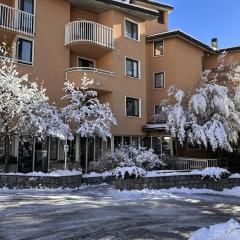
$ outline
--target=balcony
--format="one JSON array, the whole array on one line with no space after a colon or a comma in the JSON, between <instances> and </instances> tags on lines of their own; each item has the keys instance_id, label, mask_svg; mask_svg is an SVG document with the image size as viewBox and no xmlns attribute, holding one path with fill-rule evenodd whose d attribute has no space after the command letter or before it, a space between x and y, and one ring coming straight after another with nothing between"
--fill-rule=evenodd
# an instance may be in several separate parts
<instances>
[{"instance_id":1,"label":"balcony","mask_svg":"<svg viewBox=\"0 0 240 240\"><path fill-rule=\"evenodd\" d=\"M66 79L74 83L76 87L82 87L78 84L80 84L80 80L84 75L84 73L86 73L88 78L94 80L94 84L92 85L91 89L97 91L99 95L106 94L104 93L112 92L114 88L114 73L109 71L104 70L95 68L81 67L73 67L75 68L70 68L66 70Z\"/></svg>"},{"instance_id":2,"label":"balcony","mask_svg":"<svg viewBox=\"0 0 240 240\"><path fill-rule=\"evenodd\" d=\"M80 21L76 21L69 23L65 26L65 46L69 46L74 52L76 52L82 56L91 57L99 57L110 51L114 48L114 44L113 29L95 22L82 20ZM94 53L94 56L90 56L91 53Z\"/></svg>"},{"instance_id":3,"label":"balcony","mask_svg":"<svg viewBox=\"0 0 240 240\"><path fill-rule=\"evenodd\" d=\"M22 11L6 5L2 4L0 4L0 26L1 28L20 33L30 36L34 36L35 30L35 16L32 14Z\"/></svg>"}]
</instances>

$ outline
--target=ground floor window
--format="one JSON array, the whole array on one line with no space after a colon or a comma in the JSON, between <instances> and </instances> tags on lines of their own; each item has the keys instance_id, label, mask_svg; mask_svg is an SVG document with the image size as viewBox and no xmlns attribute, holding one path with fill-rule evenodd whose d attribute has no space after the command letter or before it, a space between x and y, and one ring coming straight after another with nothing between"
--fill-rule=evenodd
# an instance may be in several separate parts
<instances>
[{"instance_id":1,"label":"ground floor window","mask_svg":"<svg viewBox=\"0 0 240 240\"><path fill-rule=\"evenodd\" d=\"M173 155L172 154L172 141L171 137L167 136L148 136L150 137L145 137L143 140L143 146L149 149L151 148L154 150L155 154L160 155L165 154L169 156Z\"/></svg>"},{"instance_id":2,"label":"ground floor window","mask_svg":"<svg viewBox=\"0 0 240 240\"><path fill-rule=\"evenodd\" d=\"M114 136L114 149L118 148L122 145L131 145L135 147L139 147L140 145L140 137L136 136Z\"/></svg>"},{"instance_id":3,"label":"ground floor window","mask_svg":"<svg viewBox=\"0 0 240 240\"><path fill-rule=\"evenodd\" d=\"M4 163L4 158L5 146L5 142L4 137L0 137L0 163Z\"/></svg>"}]
</instances>

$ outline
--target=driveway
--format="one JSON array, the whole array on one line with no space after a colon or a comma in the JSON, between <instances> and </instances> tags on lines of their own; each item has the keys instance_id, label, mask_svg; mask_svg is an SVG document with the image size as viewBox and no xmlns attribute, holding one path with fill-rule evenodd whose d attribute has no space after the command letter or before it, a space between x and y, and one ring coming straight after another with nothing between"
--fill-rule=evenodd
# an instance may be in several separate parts
<instances>
[{"instance_id":1,"label":"driveway","mask_svg":"<svg viewBox=\"0 0 240 240\"><path fill-rule=\"evenodd\" d=\"M29 240L36 239L40 240L85 239L124 239L128 240L133 239L175 239L179 240L184 239L188 239L192 232L202 227L222 222L227 222L231 217L240 220L240 198L202 194L200 195L196 194L188 195L177 193L167 193L155 194L154 191L148 192L127 191L119 192L108 185L102 185L98 186L86 186L76 190L0 190L0 240Z\"/></svg>"}]
</instances>

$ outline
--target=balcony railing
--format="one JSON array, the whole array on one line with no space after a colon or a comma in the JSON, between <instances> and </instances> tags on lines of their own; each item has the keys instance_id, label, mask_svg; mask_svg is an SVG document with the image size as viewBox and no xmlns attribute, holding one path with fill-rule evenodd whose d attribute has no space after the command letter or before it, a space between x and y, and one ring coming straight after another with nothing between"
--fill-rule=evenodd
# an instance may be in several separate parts
<instances>
[{"instance_id":1,"label":"balcony railing","mask_svg":"<svg viewBox=\"0 0 240 240\"><path fill-rule=\"evenodd\" d=\"M0 27L4 28L5 29L20 33L27 35L33 36L35 31L35 19L34 15L20 10L14 8L3 4L0 4Z\"/></svg>"},{"instance_id":2,"label":"balcony railing","mask_svg":"<svg viewBox=\"0 0 240 240\"><path fill-rule=\"evenodd\" d=\"M99 45L104 47L113 49L114 47L113 29L97 23L89 21L81 20L82 21L77 21L69 23L65 26L65 45L66 45L78 42L86 42Z\"/></svg>"},{"instance_id":3,"label":"balcony railing","mask_svg":"<svg viewBox=\"0 0 240 240\"><path fill-rule=\"evenodd\" d=\"M113 76L114 76L114 73L109 71L95 68L87 67L72 67L74 68L70 68L66 70L66 73L77 71L78 72L92 72L106 75Z\"/></svg>"}]
</instances>

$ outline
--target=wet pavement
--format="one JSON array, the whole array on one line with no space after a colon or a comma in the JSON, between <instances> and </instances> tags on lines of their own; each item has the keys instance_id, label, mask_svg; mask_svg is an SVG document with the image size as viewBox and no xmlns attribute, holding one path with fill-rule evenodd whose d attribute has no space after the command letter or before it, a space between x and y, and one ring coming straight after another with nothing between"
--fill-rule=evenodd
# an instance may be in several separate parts
<instances>
[{"instance_id":1,"label":"wet pavement","mask_svg":"<svg viewBox=\"0 0 240 240\"><path fill-rule=\"evenodd\" d=\"M112 186L106 185L98 186L86 186L76 190L0 190L0 240L28 240L36 239L40 240L85 239L107 239L111 240L120 239L126 240L135 239L175 239L180 240L189 238L192 232L202 227L218 223L225 222L232 218L240 221L240 198L237 198L217 195L197 194L163 193L146 192L128 191L120 192L116 191Z\"/></svg>"}]
</instances>

